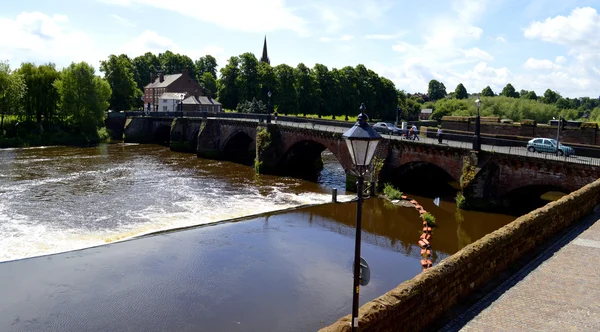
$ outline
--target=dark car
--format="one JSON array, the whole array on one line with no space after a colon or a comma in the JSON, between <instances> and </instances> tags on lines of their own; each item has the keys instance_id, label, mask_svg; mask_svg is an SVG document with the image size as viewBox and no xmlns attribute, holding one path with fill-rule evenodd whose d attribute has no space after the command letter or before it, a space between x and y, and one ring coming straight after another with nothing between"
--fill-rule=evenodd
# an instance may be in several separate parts
<instances>
[{"instance_id":1,"label":"dark car","mask_svg":"<svg viewBox=\"0 0 600 332\"><path fill-rule=\"evenodd\" d=\"M392 123L379 122L375 124L374 123L373 127L376 131L385 134L401 135L403 133L402 129L399 128Z\"/></svg>"}]
</instances>

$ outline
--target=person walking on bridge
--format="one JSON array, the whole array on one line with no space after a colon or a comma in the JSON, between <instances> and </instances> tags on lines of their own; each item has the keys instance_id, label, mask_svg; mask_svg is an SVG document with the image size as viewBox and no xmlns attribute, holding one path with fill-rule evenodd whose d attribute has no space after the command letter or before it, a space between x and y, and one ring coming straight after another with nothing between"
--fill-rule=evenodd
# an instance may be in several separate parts
<instances>
[{"instance_id":1,"label":"person walking on bridge","mask_svg":"<svg viewBox=\"0 0 600 332\"><path fill-rule=\"evenodd\" d=\"M438 144L442 144L442 136L443 134L442 129L439 125L437 131Z\"/></svg>"},{"instance_id":2,"label":"person walking on bridge","mask_svg":"<svg viewBox=\"0 0 600 332\"><path fill-rule=\"evenodd\" d=\"M416 126L416 125L413 124L411 128L412 133L413 137L412 139L414 140L417 139L415 140L420 140L419 136L418 135L418 130Z\"/></svg>"}]
</instances>

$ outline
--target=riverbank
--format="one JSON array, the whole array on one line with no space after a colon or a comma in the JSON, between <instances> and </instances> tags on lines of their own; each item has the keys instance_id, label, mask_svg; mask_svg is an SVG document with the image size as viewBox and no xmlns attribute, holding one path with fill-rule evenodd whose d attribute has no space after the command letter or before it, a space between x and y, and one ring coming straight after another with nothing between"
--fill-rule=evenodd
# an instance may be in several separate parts
<instances>
[{"instance_id":1,"label":"riverbank","mask_svg":"<svg viewBox=\"0 0 600 332\"><path fill-rule=\"evenodd\" d=\"M22 136L10 137L6 137L0 136L0 148L16 148L25 147L48 146L86 146L95 145L109 140L109 134L106 130L106 128L100 128L96 136L89 137L89 135L69 133L64 131L52 132L45 132L41 134L27 134Z\"/></svg>"}]
</instances>

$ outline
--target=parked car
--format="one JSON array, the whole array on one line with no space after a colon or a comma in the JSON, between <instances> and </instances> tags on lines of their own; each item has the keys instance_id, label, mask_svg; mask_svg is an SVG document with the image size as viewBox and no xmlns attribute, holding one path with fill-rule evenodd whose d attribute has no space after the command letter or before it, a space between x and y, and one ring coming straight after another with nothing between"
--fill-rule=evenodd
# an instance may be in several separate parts
<instances>
[{"instance_id":1,"label":"parked car","mask_svg":"<svg viewBox=\"0 0 600 332\"><path fill-rule=\"evenodd\" d=\"M379 122L372 126L376 131L384 134L388 134L401 135L403 132L401 128L399 128L392 123L380 122Z\"/></svg>"},{"instance_id":2,"label":"parked car","mask_svg":"<svg viewBox=\"0 0 600 332\"><path fill-rule=\"evenodd\" d=\"M541 138L536 138L529 141L528 140L527 149L530 152L534 152L557 153L557 144L558 146L558 155L563 156L570 156L575 155L575 150L571 147L558 143L555 139Z\"/></svg>"}]
</instances>

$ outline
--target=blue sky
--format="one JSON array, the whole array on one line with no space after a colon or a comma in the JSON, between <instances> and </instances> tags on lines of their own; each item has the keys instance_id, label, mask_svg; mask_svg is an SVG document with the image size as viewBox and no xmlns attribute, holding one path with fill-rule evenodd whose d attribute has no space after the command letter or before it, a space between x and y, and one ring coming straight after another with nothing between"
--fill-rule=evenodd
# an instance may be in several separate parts
<instances>
[{"instance_id":1,"label":"blue sky","mask_svg":"<svg viewBox=\"0 0 600 332\"><path fill-rule=\"evenodd\" d=\"M600 96L600 0L433 0L423 1L401 0L252 0L50 0L4 1L0 15L0 59L8 60L14 68L24 61L53 62L62 67L74 61L87 61L97 68L99 61L111 54L125 53L134 57L149 51L157 53L169 49L189 56L194 60L205 54L212 54L222 66L228 57L250 51L260 57L263 39L266 34L272 66L283 63L296 66L300 61L311 67L316 63L338 68L361 63L393 81L398 88L411 92L426 92L428 80L435 79L442 81L450 92L461 81L470 92L480 91L488 84L498 93L509 81L518 89L535 90L539 95L548 87L570 97Z\"/></svg>"}]
</instances>

